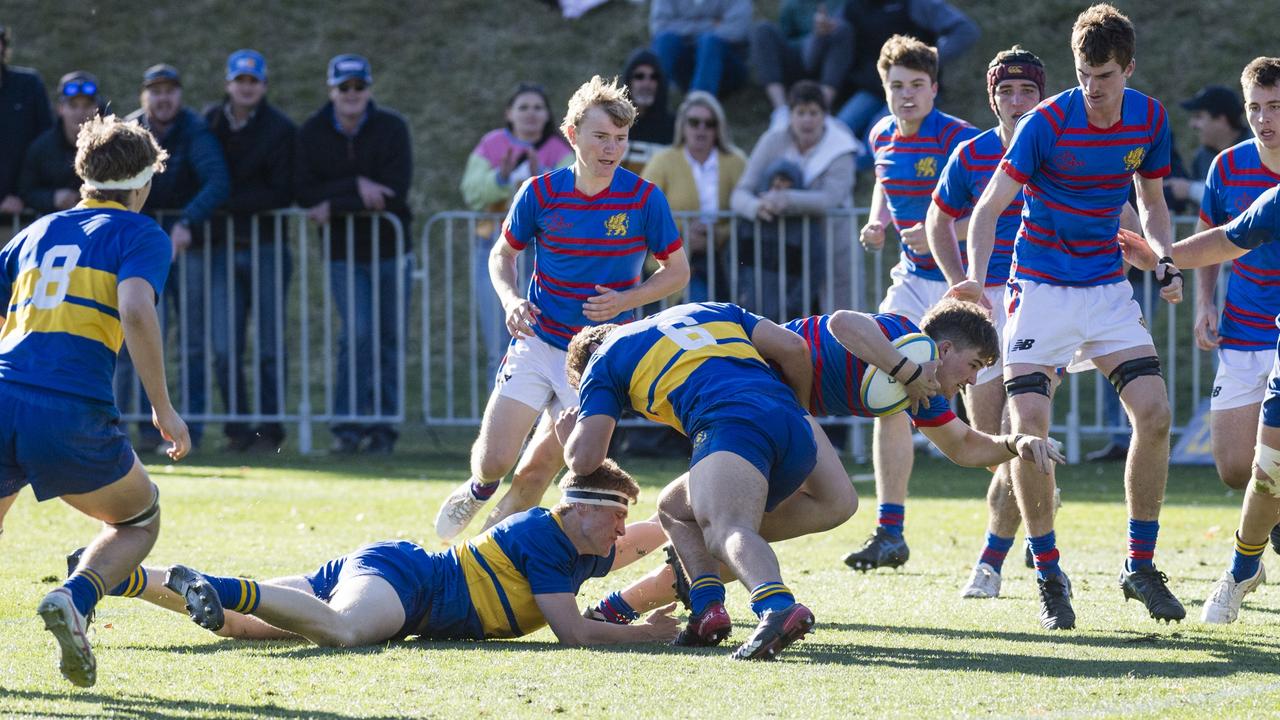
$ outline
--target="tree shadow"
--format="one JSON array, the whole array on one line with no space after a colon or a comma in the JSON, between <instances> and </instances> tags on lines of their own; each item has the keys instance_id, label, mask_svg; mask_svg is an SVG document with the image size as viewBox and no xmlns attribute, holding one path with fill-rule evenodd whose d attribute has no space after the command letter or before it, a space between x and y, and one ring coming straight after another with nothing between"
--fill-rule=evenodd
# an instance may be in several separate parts
<instances>
[{"instance_id":1,"label":"tree shadow","mask_svg":"<svg viewBox=\"0 0 1280 720\"><path fill-rule=\"evenodd\" d=\"M393 720L397 715L354 715L310 709L291 709L268 702L250 704L238 704L222 701L214 703L113 692L109 694L90 691L75 691L67 693L54 693L26 690L3 689L0 694L7 698L54 704L68 701L97 703L101 705L102 715L135 718L143 720L166 720L178 713L209 717L214 716L248 720L262 717L331 720L353 720L357 718L375 718L379 720ZM71 718L83 718L84 714L73 712L56 712L40 711L40 717Z\"/></svg>"}]
</instances>

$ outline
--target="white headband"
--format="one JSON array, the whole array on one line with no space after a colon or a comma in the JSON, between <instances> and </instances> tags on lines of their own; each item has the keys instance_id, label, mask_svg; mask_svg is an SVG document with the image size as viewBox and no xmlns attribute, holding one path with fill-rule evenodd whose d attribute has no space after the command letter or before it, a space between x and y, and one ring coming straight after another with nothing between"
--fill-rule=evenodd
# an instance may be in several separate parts
<instances>
[{"instance_id":1,"label":"white headband","mask_svg":"<svg viewBox=\"0 0 1280 720\"><path fill-rule=\"evenodd\" d=\"M119 180L102 181L85 178L83 184L88 187L99 190L131 190L143 188L151 179L154 172L154 167L149 165L136 175L132 177Z\"/></svg>"},{"instance_id":2,"label":"white headband","mask_svg":"<svg viewBox=\"0 0 1280 720\"><path fill-rule=\"evenodd\" d=\"M616 507L624 509L628 508L631 497L624 492L601 489L590 489L575 488L564 490L561 502L568 504L574 503Z\"/></svg>"}]
</instances>

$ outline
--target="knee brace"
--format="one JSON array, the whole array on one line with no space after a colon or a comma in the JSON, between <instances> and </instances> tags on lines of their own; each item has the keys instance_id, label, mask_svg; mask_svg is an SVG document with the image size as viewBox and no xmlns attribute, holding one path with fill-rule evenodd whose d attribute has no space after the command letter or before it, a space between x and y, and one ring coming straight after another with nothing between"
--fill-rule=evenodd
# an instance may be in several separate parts
<instances>
[{"instance_id":1,"label":"knee brace","mask_svg":"<svg viewBox=\"0 0 1280 720\"><path fill-rule=\"evenodd\" d=\"M1047 398L1050 397L1050 378L1042 372L1032 372L1003 381L1007 396L1011 398L1017 395L1028 393L1040 394Z\"/></svg>"},{"instance_id":2,"label":"knee brace","mask_svg":"<svg viewBox=\"0 0 1280 720\"><path fill-rule=\"evenodd\" d=\"M1259 444L1256 449L1254 462L1255 470L1250 485L1254 492L1261 494L1267 494L1280 500L1280 450L1274 449L1264 444Z\"/></svg>"},{"instance_id":3,"label":"knee brace","mask_svg":"<svg viewBox=\"0 0 1280 720\"><path fill-rule=\"evenodd\" d=\"M158 497L158 489L153 488L153 497L152 502L148 508L129 519L119 522L110 524L116 527L145 527L150 525L158 519L160 509Z\"/></svg>"},{"instance_id":4,"label":"knee brace","mask_svg":"<svg viewBox=\"0 0 1280 720\"><path fill-rule=\"evenodd\" d=\"M1153 376L1162 377L1160 362L1157 356L1150 356L1128 360L1121 363L1112 371L1108 377L1116 391L1117 395L1121 394L1124 388L1135 379L1142 376Z\"/></svg>"}]
</instances>

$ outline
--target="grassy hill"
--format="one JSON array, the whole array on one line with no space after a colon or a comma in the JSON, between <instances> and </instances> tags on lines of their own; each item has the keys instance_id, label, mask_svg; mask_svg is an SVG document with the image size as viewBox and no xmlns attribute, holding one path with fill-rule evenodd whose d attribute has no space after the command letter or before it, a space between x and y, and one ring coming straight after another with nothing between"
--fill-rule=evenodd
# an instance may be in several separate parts
<instances>
[{"instance_id":1,"label":"grassy hill","mask_svg":"<svg viewBox=\"0 0 1280 720\"><path fill-rule=\"evenodd\" d=\"M407 115L414 133L416 173L413 204L423 214L462 206L456 183L470 149L483 133L501 123L502 102L515 82L531 79L546 84L559 115L571 91L592 73L615 74L632 48L647 42L647 5L616 0L574 22L566 21L555 11L534 0L361 0L308 2L273 0L250 4L220 0L140 5L109 0L76 7L36 0L6 0L0 21L11 28L14 64L35 66L52 86L62 73L81 67L97 73L119 114L135 109L142 69L156 62L173 62L184 74L187 104L200 107L221 97L224 57L238 47L254 47L267 55L271 71L271 99L299 122L325 101L324 71L328 57L343 52L362 52L373 60L376 100ZM1265 4L1243 0L1169 0L1157 3L1120 0L1117 4L1132 16L1139 30L1138 66L1132 85L1167 102L1183 153L1192 151L1192 140L1178 102L1209 81L1235 85L1242 65L1257 54L1278 52L1273 38L1265 34ZM943 107L984 127L992 121L985 100L984 66L995 51L1018 42L1041 55L1048 65L1051 91L1072 83L1069 26L1085 3L1054 1L1019 3L1002 0L954 0L984 29L979 45L948 72ZM764 127L767 105L760 91L748 87L726 102L739 144L749 148ZM778 0L756 2L758 18L775 16Z\"/></svg>"}]
</instances>

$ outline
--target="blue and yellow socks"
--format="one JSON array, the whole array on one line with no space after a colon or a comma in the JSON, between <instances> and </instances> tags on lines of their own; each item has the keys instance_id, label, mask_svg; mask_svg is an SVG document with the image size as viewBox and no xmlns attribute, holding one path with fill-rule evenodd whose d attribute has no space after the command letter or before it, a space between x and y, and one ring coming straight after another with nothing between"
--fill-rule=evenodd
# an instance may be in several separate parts
<instances>
[{"instance_id":1,"label":"blue and yellow socks","mask_svg":"<svg viewBox=\"0 0 1280 720\"><path fill-rule=\"evenodd\" d=\"M752 590L750 604L751 610L761 619L766 612L784 610L796 602L791 591L781 581L763 583Z\"/></svg>"},{"instance_id":2,"label":"blue and yellow socks","mask_svg":"<svg viewBox=\"0 0 1280 720\"><path fill-rule=\"evenodd\" d=\"M258 607L260 599L259 583L255 581L241 578L211 576L201 573L202 577L213 587L218 596L220 603L224 609L243 614L252 614Z\"/></svg>"},{"instance_id":3,"label":"blue and yellow socks","mask_svg":"<svg viewBox=\"0 0 1280 720\"><path fill-rule=\"evenodd\" d=\"M1235 535L1235 550L1230 570L1236 582L1241 582L1254 576L1258 571L1262 556L1267 544L1266 540L1259 544L1253 545L1243 542L1238 531Z\"/></svg>"},{"instance_id":4,"label":"blue and yellow socks","mask_svg":"<svg viewBox=\"0 0 1280 720\"><path fill-rule=\"evenodd\" d=\"M988 564L997 573L1001 572L1003 563L1014 542L1014 537L1001 537L989 532L986 536L986 543L978 562Z\"/></svg>"},{"instance_id":5,"label":"blue and yellow socks","mask_svg":"<svg viewBox=\"0 0 1280 720\"><path fill-rule=\"evenodd\" d=\"M1129 519L1129 555L1126 567L1131 572L1153 567L1153 558L1159 527L1158 521L1145 521Z\"/></svg>"},{"instance_id":6,"label":"blue and yellow socks","mask_svg":"<svg viewBox=\"0 0 1280 720\"><path fill-rule=\"evenodd\" d=\"M903 534L903 529L905 513L905 505L889 503L880 503L878 507L878 525L888 533L896 537L901 537Z\"/></svg>"},{"instance_id":7,"label":"blue and yellow socks","mask_svg":"<svg viewBox=\"0 0 1280 720\"><path fill-rule=\"evenodd\" d=\"M147 574L144 567L140 566L135 568L128 578L112 589L106 594L112 596L133 598L139 596L145 589L147 585Z\"/></svg>"},{"instance_id":8,"label":"blue and yellow socks","mask_svg":"<svg viewBox=\"0 0 1280 720\"><path fill-rule=\"evenodd\" d=\"M105 584L101 576L94 570L90 568L79 568L61 585L71 593L73 605L80 614L87 618L100 599L106 594Z\"/></svg>"},{"instance_id":9,"label":"blue and yellow socks","mask_svg":"<svg viewBox=\"0 0 1280 720\"><path fill-rule=\"evenodd\" d=\"M726 596L725 587L718 575L706 574L693 579L690 585L689 595L691 610L694 615L701 614L707 606L715 602L723 604Z\"/></svg>"},{"instance_id":10,"label":"blue and yellow socks","mask_svg":"<svg viewBox=\"0 0 1280 720\"><path fill-rule=\"evenodd\" d=\"M1028 538L1034 556L1035 568L1039 579L1048 579L1060 573L1059 562L1059 552L1056 547L1055 533L1051 531L1045 535Z\"/></svg>"}]
</instances>

